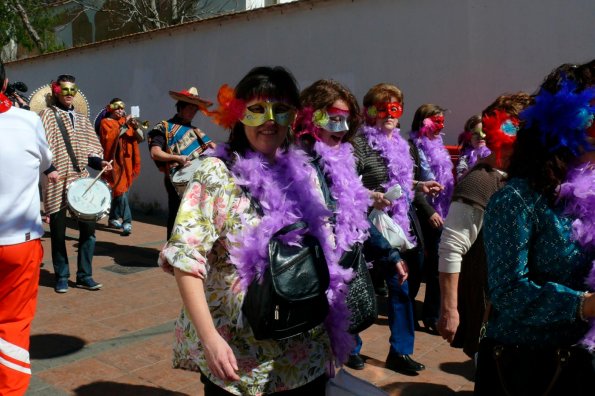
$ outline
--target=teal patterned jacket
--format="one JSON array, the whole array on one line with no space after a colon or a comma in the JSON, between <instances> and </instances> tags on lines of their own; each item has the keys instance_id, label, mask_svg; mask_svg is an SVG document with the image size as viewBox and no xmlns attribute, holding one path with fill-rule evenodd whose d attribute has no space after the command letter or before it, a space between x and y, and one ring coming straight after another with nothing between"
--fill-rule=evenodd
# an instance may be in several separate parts
<instances>
[{"instance_id":1,"label":"teal patterned jacket","mask_svg":"<svg viewBox=\"0 0 595 396\"><path fill-rule=\"evenodd\" d=\"M575 242L571 240L572 219L562 216L559 208L550 208L544 197L531 190L525 179L511 179L506 186L493 195L486 210L484 222L484 240L488 264L488 292L493 308L488 324L487 336L505 344L550 346L575 344L588 331L588 324L578 318L580 296L586 291L585 280L594 257L586 252Z\"/></svg>"}]
</instances>

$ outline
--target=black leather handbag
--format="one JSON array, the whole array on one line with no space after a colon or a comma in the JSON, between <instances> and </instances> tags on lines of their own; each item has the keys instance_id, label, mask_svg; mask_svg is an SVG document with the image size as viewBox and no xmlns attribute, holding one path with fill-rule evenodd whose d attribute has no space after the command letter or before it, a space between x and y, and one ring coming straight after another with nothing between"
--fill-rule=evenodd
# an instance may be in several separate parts
<instances>
[{"instance_id":1,"label":"black leather handbag","mask_svg":"<svg viewBox=\"0 0 595 396\"><path fill-rule=\"evenodd\" d=\"M373 283L362 252L362 245L358 243L352 246L352 250L344 253L340 261L340 265L344 268L351 268L354 273L354 277L348 285L348 294L346 300L346 304L351 314L349 330L350 334L356 334L370 327L376 321L378 314L377 303Z\"/></svg>"},{"instance_id":2,"label":"black leather handbag","mask_svg":"<svg viewBox=\"0 0 595 396\"><path fill-rule=\"evenodd\" d=\"M257 340L271 339L280 340L296 336L314 328L323 322L329 309L326 293L330 280L327 264L319 240L308 234L303 235L302 242L299 246L284 244L279 237L291 232L307 229L307 223L300 221L283 228L275 233L269 243L269 266L265 271L261 279L255 279L250 285L245 295L242 311L248 321Z\"/></svg>"}]
</instances>

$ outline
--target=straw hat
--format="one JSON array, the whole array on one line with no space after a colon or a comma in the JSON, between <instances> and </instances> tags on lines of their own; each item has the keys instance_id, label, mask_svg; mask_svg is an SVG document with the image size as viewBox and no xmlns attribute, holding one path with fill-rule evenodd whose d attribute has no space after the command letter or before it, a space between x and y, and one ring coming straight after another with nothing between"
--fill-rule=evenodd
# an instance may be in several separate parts
<instances>
[{"instance_id":1,"label":"straw hat","mask_svg":"<svg viewBox=\"0 0 595 396\"><path fill-rule=\"evenodd\" d=\"M42 86L34 91L29 98L30 104L30 110L36 113L40 112L51 105L55 104L50 84ZM76 111L90 117L89 106L88 102L84 94L79 90L74 97L73 105Z\"/></svg>"},{"instance_id":2,"label":"straw hat","mask_svg":"<svg viewBox=\"0 0 595 396\"><path fill-rule=\"evenodd\" d=\"M169 91L170 97L175 100L193 104L198 106L201 110L205 110L213 104L213 103L207 100L203 99L198 95L198 91L196 87L190 87L188 90L180 91L179 92L175 91Z\"/></svg>"}]
</instances>

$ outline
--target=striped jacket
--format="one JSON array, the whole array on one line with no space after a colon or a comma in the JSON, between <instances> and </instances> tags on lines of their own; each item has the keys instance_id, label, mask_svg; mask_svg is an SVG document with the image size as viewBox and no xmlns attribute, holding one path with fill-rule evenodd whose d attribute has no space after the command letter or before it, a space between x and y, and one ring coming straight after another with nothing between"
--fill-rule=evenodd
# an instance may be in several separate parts
<instances>
[{"instance_id":1,"label":"striped jacket","mask_svg":"<svg viewBox=\"0 0 595 396\"><path fill-rule=\"evenodd\" d=\"M74 127L67 112L55 106L50 106L39 113L46 132L47 141L53 156L53 164L59 173L60 179L55 183L48 183L44 197L45 211L47 215L58 212L66 203L66 189L69 184L76 179L89 176L86 166L88 165L88 156L94 156L103 157L103 150L94 129L86 115L76 112L74 119ZM56 121L54 110L62 120L66 128L78 165L81 170L80 174L75 170L69 155L61 132Z\"/></svg>"}]
</instances>

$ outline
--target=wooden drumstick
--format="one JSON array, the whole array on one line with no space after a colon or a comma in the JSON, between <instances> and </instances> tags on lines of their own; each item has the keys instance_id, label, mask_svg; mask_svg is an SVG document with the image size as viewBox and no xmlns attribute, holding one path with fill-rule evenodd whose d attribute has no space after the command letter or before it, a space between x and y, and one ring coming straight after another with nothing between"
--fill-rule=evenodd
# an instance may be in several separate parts
<instances>
[{"instance_id":1,"label":"wooden drumstick","mask_svg":"<svg viewBox=\"0 0 595 396\"><path fill-rule=\"evenodd\" d=\"M87 188L84 192L81 197L85 197L84 196L96 182L105 171L107 167L106 165L95 178L92 182ZM107 163L110 165L112 164L113 160L111 160Z\"/></svg>"}]
</instances>

